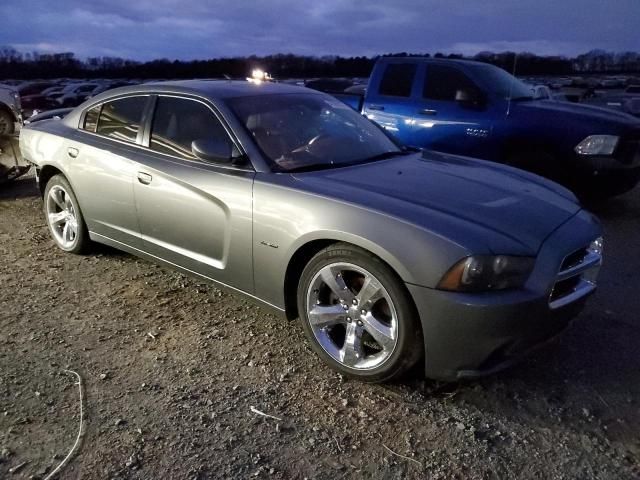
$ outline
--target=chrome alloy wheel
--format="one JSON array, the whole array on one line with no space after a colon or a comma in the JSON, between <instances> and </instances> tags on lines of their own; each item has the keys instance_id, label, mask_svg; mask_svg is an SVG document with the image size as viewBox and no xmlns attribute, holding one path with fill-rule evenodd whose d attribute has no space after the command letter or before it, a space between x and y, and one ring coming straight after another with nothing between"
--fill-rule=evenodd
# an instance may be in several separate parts
<instances>
[{"instance_id":1,"label":"chrome alloy wheel","mask_svg":"<svg viewBox=\"0 0 640 480\"><path fill-rule=\"evenodd\" d=\"M307 315L310 326L320 346L334 359L346 367L359 370L370 370L382 365L391 355L396 347L398 338L398 320L396 310L388 292L372 274L359 266L348 263L334 263L325 266L319 270L310 282L306 297Z\"/></svg>"},{"instance_id":2,"label":"chrome alloy wheel","mask_svg":"<svg viewBox=\"0 0 640 480\"><path fill-rule=\"evenodd\" d=\"M63 249L68 250L73 248L77 240L78 234L78 221L76 215L76 208L71 197L65 189L59 185L55 185L49 191L46 201L46 206L47 220L55 240Z\"/></svg>"}]
</instances>

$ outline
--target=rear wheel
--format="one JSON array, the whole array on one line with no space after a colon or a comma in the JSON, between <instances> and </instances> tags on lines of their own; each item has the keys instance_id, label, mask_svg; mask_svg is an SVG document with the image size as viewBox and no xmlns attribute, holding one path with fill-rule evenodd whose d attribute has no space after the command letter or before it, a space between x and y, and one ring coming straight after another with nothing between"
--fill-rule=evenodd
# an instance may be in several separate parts
<instances>
[{"instance_id":1,"label":"rear wheel","mask_svg":"<svg viewBox=\"0 0 640 480\"><path fill-rule=\"evenodd\" d=\"M88 246L90 242L85 223L76 198L70 185L63 175L55 175L47 183L44 194L44 211L51 234L58 247L65 251L72 253L82 253Z\"/></svg>"},{"instance_id":2,"label":"rear wheel","mask_svg":"<svg viewBox=\"0 0 640 480\"><path fill-rule=\"evenodd\" d=\"M5 110L0 109L0 136L8 135L12 135L15 129L15 125L13 116Z\"/></svg>"},{"instance_id":3,"label":"rear wheel","mask_svg":"<svg viewBox=\"0 0 640 480\"><path fill-rule=\"evenodd\" d=\"M347 244L337 244L320 251L304 269L298 289L298 308L303 327L315 352L334 369L346 375L370 382L380 382L397 378L413 366L422 355L422 337L415 308L402 282L386 264L366 251Z\"/></svg>"}]
</instances>

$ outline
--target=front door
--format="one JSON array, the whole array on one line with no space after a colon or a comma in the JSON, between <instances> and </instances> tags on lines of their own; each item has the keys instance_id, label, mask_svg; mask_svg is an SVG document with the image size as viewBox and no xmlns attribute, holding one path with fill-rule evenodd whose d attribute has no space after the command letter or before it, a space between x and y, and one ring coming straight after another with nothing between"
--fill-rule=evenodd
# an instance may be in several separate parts
<instances>
[{"instance_id":1,"label":"front door","mask_svg":"<svg viewBox=\"0 0 640 480\"><path fill-rule=\"evenodd\" d=\"M233 142L211 107L200 100L171 96L158 96L149 136L149 147L137 158L139 165L134 182L134 192L144 251L164 260L246 292L253 292L252 255L252 191L255 172L251 169L218 164L200 160L192 152L192 142L196 140L219 140Z\"/></svg>"},{"instance_id":2,"label":"front door","mask_svg":"<svg viewBox=\"0 0 640 480\"><path fill-rule=\"evenodd\" d=\"M489 154L491 130L490 114L483 93L463 71L455 66L443 65L436 63L426 63L421 91L417 95L416 109L414 118L411 145L438 151L475 157L486 158Z\"/></svg>"}]
</instances>

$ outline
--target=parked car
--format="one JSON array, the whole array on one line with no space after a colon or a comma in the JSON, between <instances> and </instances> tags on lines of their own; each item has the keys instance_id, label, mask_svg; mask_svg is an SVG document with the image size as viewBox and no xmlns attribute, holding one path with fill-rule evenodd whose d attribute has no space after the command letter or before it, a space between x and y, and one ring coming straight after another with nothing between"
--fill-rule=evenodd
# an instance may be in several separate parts
<instances>
[{"instance_id":1,"label":"parked car","mask_svg":"<svg viewBox=\"0 0 640 480\"><path fill-rule=\"evenodd\" d=\"M20 95L22 111L24 118L31 116L34 110L42 111L52 107L49 101L43 93L46 90L59 85L53 81L30 81L28 82L24 82L17 86L17 89Z\"/></svg>"},{"instance_id":2,"label":"parked car","mask_svg":"<svg viewBox=\"0 0 640 480\"><path fill-rule=\"evenodd\" d=\"M21 113L20 95L15 87L0 84L0 136L10 135L14 133L16 124L21 122L22 118Z\"/></svg>"},{"instance_id":3,"label":"parked car","mask_svg":"<svg viewBox=\"0 0 640 480\"><path fill-rule=\"evenodd\" d=\"M58 108L75 107L81 103L97 88L101 86L100 84L92 82L90 83L74 83L66 86L58 92L50 93L47 97L57 103L56 107Z\"/></svg>"},{"instance_id":4,"label":"parked car","mask_svg":"<svg viewBox=\"0 0 640 480\"><path fill-rule=\"evenodd\" d=\"M400 147L377 126L330 95L284 84L230 81L183 81L125 87L95 96L60 120L44 120L26 125L19 138L23 157L35 164L46 217L53 240L62 250L74 253L85 250L91 241L104 243L227 287L255 299L290 318L299 317L312 348L334 370L367 381L395 379L422 358L427 376L448 380L479 375L505 367L540 343L559 333L578 312L594 289L602 254L601 228L595 217L583 210L571 192L541 177L494 163Z\"/></svg>"},{"instance_id":5,"label":"parked car","mask_svg":"<svg viewBox=\"0 0 640 480\"><path fill-rule=\"evenodd\" d=\"M634 187L640 179L640 121L632 116L595 107L558 101L535 100L528 86L498 67L478 62L427 58L383 57L375 65L364 97L342 93L334 95L379 124L403 144L501 162L540 174L561 183L582 195L604 197L623 193Z\"/></svg>"},{"instance_id":6,"label":"parked car","mask_svg":"<svg viewBox=\"0 0 640 480\"><path fill-rule=\"evenodd\" d=\"M536 100L553 100L554 95L549 88L545 85L535 85L531 87L532 96Z\"/></svg>"},{"instance_id":7,"label":"parked car","mask_svg":"<svg viewBox=\"0 0 640 480\"><path fill-rule=\"evenodd\" d=\"M354 83L353 81L348 79L334 78L322 78L318 79L314 79L305 81L304 85L309 88L327 93L337 93L344 92L346 88L351 87Z\"/></svg>"},{"instance_id":8,"label":"parked car","mask_svg":"<svg viewBox=\"0 0 640 480\"><path fill-rule=\"evenodd\" d=\"M640 85L629 85L625 90L625 95L632 96L636 96L640 95Z\"/></svg>"}]
</instances>

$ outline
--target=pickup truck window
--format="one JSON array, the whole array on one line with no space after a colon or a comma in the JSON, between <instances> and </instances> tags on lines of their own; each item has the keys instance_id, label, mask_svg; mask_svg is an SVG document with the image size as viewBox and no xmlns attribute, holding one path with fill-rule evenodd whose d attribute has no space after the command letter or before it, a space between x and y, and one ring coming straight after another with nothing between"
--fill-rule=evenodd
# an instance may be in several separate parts
<instances>
[{"instance_id":1,"label":"pickup truck window","mask_svg":"<svg viewBox=\"0 0 640 480\"><path fill-rule=\"evenodd\" d=\"M215 138L231 143L230 139L223 126L210 109L204 104L198 101L182 98L159 96L157 102L151 131L150 148L155 151L189 160L199 160L192 152L191 146L193 141L198 140Z\"/></svg>"},{"instance_id":2,"label":"pickup truck window","mask_svg":"<svg viewBox=\"0 0 640 480\"><path fill-rule=\"evenodd\" d=\"M416 73L417 65L414 63L392 63L387 65L380 83L379 94L383 95L399 97L410 97L414 78Z\"/></svg>"},{"instance_id":3,"label":"pickup truck window","mask_svg":"<svg viewBox=\"0 0 640 480\"><path fill-rule=\"evenodd\" d=\"M87 131L93 132L95 133L102 105L97 105L88 110L85 115L83 127L82 128Z\"/></svg>"},{"instance_id":4,"label":"pickup truck window","mask_svg":"<svg viewBox=\"0 0 640 480\"><path fill-rule=\"evenodd\" d=\"M133 96L119 99L104 103L102 107L96 129L96 133L122 141L135 143L141 123L143 113L147 100L148 96Z\"/></svg>"},{"instance_id":5,"label":"pickup truck window","mask_svg":"<svg viewBox=\"0 0 640 480\"><path fill-rule=\"evenodd\" d=\"M423 97L427 99L452 102L456 100L456 93L461 90L465 91L477 96L480 95L478 87L463 72L456 68L442 65L437 65L433 64L427 66L427 71L423 91Z\"/></svg>"}]
</instances>

